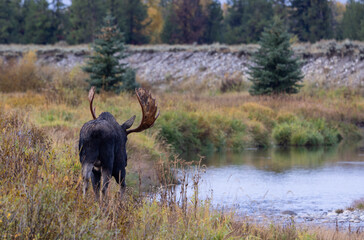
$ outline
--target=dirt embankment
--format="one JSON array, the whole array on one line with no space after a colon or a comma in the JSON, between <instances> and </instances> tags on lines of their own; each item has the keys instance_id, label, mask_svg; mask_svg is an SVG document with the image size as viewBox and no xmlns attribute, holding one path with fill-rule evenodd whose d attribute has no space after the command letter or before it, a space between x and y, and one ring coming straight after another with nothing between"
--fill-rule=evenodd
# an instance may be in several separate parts
<instances>
[{"instance_id":1,"label":"dirt embankment","mask_svg":"<svg viewBox=\"0 0 364 240\"><path fill-rule=\"evenodd\" d=\"M258 45L247 45L229 46L217 44L213 45L177 45L129 46L130 55L126 60L137 72L138 80L157 88L168 90L174 89L181 90L204 88L218 88L225 79L237 79L248 83L248 67L252 64L251 59L252 54L258 49ZM323 86L347 86L360 87L364 85L364 42L358 42L346 41L342 42L330 41L322 41L315 44L296 44L292 46L296 55L302 59L302 69L305 76L305 80ZM36 51L39 64L51 64L59 67L70 68L83 63L91 51L88 45L68 46L5 45L0 45L0 57L6 61L21 58L24 53L31 50Z\"/></svg>"}]
</instances>

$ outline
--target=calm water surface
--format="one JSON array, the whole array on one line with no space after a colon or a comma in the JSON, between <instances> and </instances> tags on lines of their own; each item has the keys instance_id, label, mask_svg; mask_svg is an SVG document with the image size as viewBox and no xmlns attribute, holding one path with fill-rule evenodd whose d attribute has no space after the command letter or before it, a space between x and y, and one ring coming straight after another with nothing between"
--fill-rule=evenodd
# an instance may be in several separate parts
<instances>
[{"instance_id":1,"label":"calm water surface","mask_svg":"<svg viewBox=\"0 0 364 240\"><path fill-rule=\"evenodd\" d=\"M257 149L247 150L239 154L217 154L207 157L202 163L206 165L206 172L202 174L199 189L199 198L211 198L215 208L233 208L241 213L249 215L274 215L286 210L294 211L299 214L334 210L350 206L352 202L364 197L364 142L351 144L342 144L336 147L311 149L303 148L290 148L286 149L276 148L265 150Z\"/></svg>"}]
</instances>

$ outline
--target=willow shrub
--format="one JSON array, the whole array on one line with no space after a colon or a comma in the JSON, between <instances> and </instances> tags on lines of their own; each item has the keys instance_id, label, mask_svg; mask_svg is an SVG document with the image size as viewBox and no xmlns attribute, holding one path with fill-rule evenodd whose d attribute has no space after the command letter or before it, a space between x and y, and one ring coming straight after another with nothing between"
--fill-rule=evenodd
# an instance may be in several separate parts
<instances>
[{"instance_id":1,"label":"willow shrub","mask_svg":"<svg viewBox=\"0 0 364 240\"><path fill-rule=\"evenodd\" d=\"M271 129L275 126L275 122L276 114L271 108L252 102L247 102L249 103L245 103L242 107L242 110L247 113L249 119L251 120L258 121L264 124L264 125L267 129Z\"/></svg>"},{"instance_id":2,"label":"willow shrub","mask_svg":"<svg viewBox=\"0 0 364 240\"><path fill-rule=\"evenodd\" d=\"M37 57L35 52L31 51L24 55L22 59L18 62L14 61L10 61L5 63L1 61L0 64L0 92L24 92L29 90L40 91L44 84L44 82L38 74L39 69L36 64Z\"/></svg>"},{"instance_id":3,"label":"willow shrub","mask_svg":"<svg viewBox=\"0 0 364 240\"><path fill-rule=\"evenodd\" d=\"M246 136L246 125L241 121L234 118L227 118L226 116L210 114L199 114L191 112L173 111L163 113L155 126L160 129L159 136L172 146L175 152L180 153L196 152L228 149L239 150L244 148Z\"/></svg>"},{"instance_id":4,"label":"willow shrub","mask_svg":"<svg viewBox=\"0 0 364 240\"><path fill-rule=\"evenodd\" d=\"M314 120L308 121L303 121L297 119L293 121L285 121L278 124L274 127L272 134L276 144L285 146L289 145L300 146L310 146L329 145L333 145L337 143L341 140L341 136L338 131L338 130L329 125L325 120L321 119Z\"/></svg>"}]
</instances>

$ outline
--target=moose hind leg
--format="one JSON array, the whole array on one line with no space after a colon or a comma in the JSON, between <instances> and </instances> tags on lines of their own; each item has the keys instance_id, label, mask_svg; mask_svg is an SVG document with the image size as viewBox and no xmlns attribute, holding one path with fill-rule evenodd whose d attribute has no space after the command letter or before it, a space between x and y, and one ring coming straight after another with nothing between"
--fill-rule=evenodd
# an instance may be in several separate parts
<instances>
[{"instance_id":1,"label":"moose hind leg","mask_svg":"<svg viewBox=\"0 0 364 240\"><path fill-rule=\"evenodd\" d=\"M121 168L115 170L113 174L114 177L116 181L120 187L120 196L123 197L125 190L126 187L125 180L126 173L125 168L121 167Z\"/></svg>"},{"instance_id":2,"label":"moose hind leg","mask_svg":"<svg viewBox=\"0 0 364 240\"><path fill-rule=\"evenodd\" d=\"M102 191L102 197L104 201L107 194L107 191L109 183L111 179L111 171L109 169L105 168L103 168L102 171L102 182L103 180L102 188L101 193Z\"/></svg>"},{"instance_id":3,"label":"moose hind leg","mask_svg":"<svg viewBox=\"0 0 364 240\"><path fill-rule=\"evenodd\" d=\"M89 163L85 163L82 165L82 169L83 185L83 194L84 198L88 189L89 180L91 177L92 170L93 166L93 164Z\"/></svg>"},{"instance_id":4,"label":"moose hind leg","mask_svg":"<svg viewBox=\"0 0 364 240\"><path fill-rule=\"evenodd\" d=\"M91 177L93 189L95 194L96 201L100 201L100 191L101 175L101 171L94 168L93 168Z\"/></svg>"},{"instance_id":5,"label":"moose hind leg","mask_svg":"<svg viewBox=\"0 0 364 240\"><path fill-rule=\"evenodd\" d=\"M88 189L89 181L91 177L94 164L97 160L98 154L99 153L98 149L94 147L90 147L90 144L85 144L87 145L82 145L80 148L80 161L82 165L82 169L83 187L83 194L84 198Z\"/></svg>"},{"instance_id":6,"label":"moose hind leg","mask_svg":"<svg viewBox=\"0 0 364 240\"><path fill-rule=\"evenodd\" d=\"M105 149L108 151L102 151L102 153L100 155L101 160L102 164L101 170L102 176L102 181L103 181L102 185L102 189L101 192L104 199L107 193L108 186L112 176L112 171L113 167L114 157L113 147L112 146L108 146L111 148Z\"/></svg>"}]
</instances>

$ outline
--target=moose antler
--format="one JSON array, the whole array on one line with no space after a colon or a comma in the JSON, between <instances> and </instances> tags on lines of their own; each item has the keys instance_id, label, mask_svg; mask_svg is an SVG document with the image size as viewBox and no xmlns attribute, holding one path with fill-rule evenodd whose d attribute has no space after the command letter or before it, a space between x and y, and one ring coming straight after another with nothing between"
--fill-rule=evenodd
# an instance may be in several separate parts
<instances>
[{"instance_id":1,"label":"moose antler","mask_svg":"<svg viewBox=\"0 0 364 240\"><path fill-rule=\"evenodd\" d=\"M127 131L127 135L133 132L140 132L149 128L153 126L154 123L159 116L159 110L157 114L157 106L155 102L155 100L149 92L149 91L142 88L138 88L140 89L136 89L136 92L138 100L142 109L142 115L143 113L142 119L140 124L137 128L130 130Z\"/></svg>"},{"instance_id":2,"label":"moose antler","mask_svg":"<svg viewBox=\"0 0 364 240\"><path fill-rule=\"evenodd\" d=\"M94 120L95 119L97 118L95 113L95 109L97 108L93 107L93 103L95 92L95 87L91 87L90 91L89 92L88 97L90 105L90 110Z\"/></svg>"}]
</instances>

